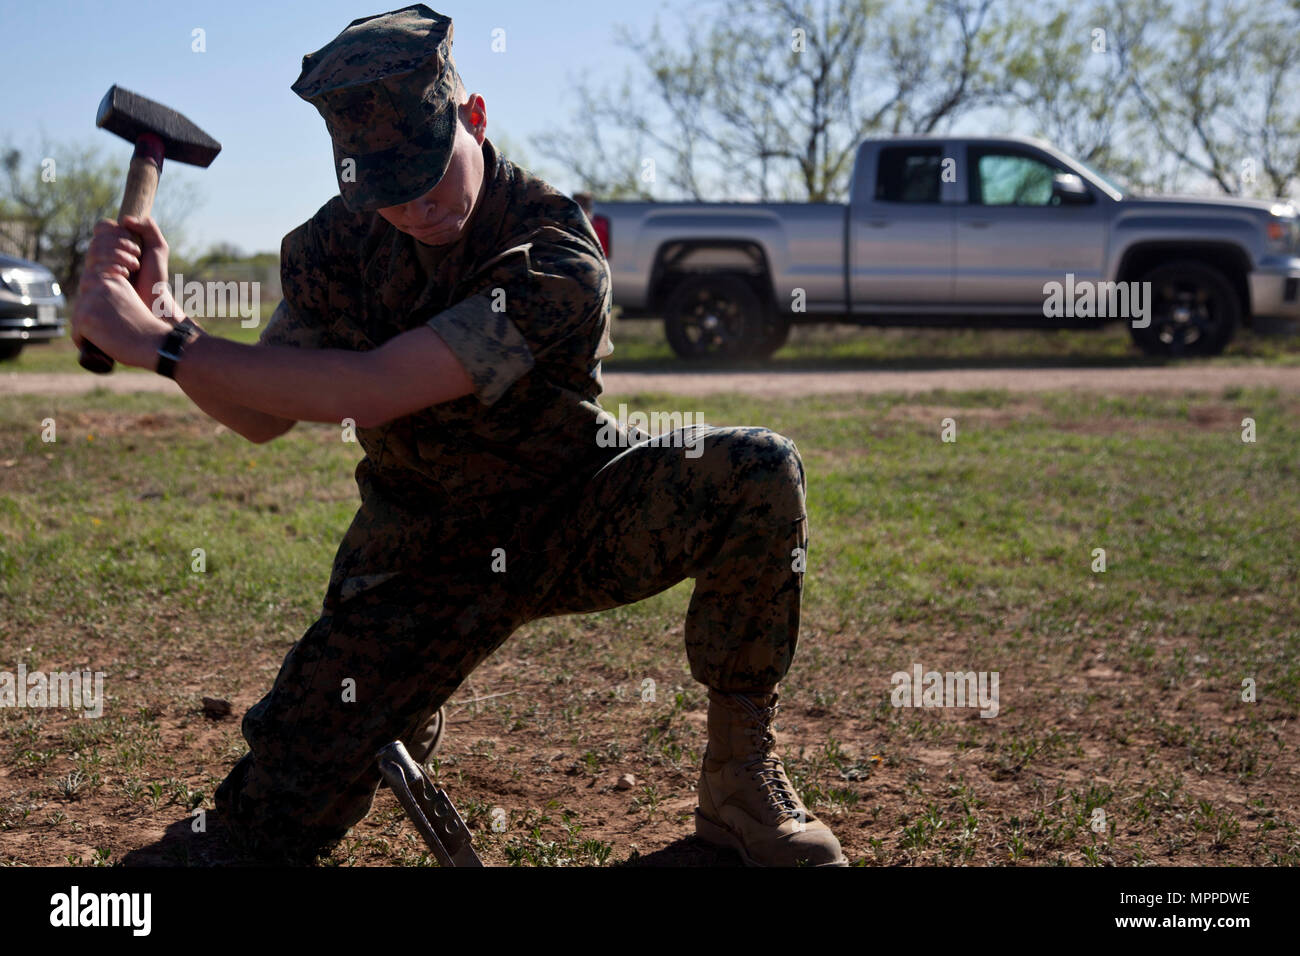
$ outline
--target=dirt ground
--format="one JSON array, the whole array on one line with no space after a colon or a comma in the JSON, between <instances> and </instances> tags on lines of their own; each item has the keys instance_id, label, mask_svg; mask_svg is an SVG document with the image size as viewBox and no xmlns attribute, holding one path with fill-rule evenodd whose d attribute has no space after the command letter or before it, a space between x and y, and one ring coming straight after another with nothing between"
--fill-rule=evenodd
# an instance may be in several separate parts
<instances>
[{"instance_id":1,"label":"dirt ground","mask_svg":"<svg viewBox=\"0 0 1300 956\"><path fill-rule=\"evenodd\" d=\"M1153 636L1153 661L1146 670L1117 664L1084 626L1078 639L1030 656L1003 680L1002 698L1019 702L990 727L973 711L929 711L901 716L880 699L877 659L860 629L805 632L799 653L837 676L832 688L789 681L778 727L779 745L804 792L820 794L818 813L832 825L852 863L877 865L1083 864L1236 865L1300 862L1300 779L1294 713L1263 703L1249 721L1221 703L1234 693L1231 679L1208 677L1174 691L1150 676L1180 649L1177 629ZM533 626L479 668L450 704L450 725L435 767L475 834L476 844L488 864L739 865L735 855L707 847L692 838L698 758L704 747L705 691L686 674L680 620L673 618L644 654L658 687L656 701L642 701L636 674L599 663L620 632L593 623L566 637ZM284 650L264 648L242 658L182 653L157 674L125 674L118 705L137 715L129 727L103 729L105 746L141 747L142 777L169 781L150 804L106 784L87 794L52 794L44 782L73 766L77 753L58 753L45 766L0 765L6 816L0 820L0 861L25 865L226 863L230 860L215 820L207 835L194 835L190 815L243 750L238 720L271 684ZM945 389L1195 390L1264 385L1300 392L1300 368L1217 368L816 373L776 375L610 374L606 391L693 394L757 388L762 395ZM392 796L382 790L371 813L331 858L337 865L425 864L423 849ZM1025 622L1004 621L1004 634L912 634L902 622L883 637L895 649L925 647L924 660L971 660L982 642L1004 640ZM69 392L90 383L119 389L176 387L154 376L24 375L0 378L0 390ZM79 720L74 715L30 728L30 753L57 746ZM1193 410L1191 429L1232 421L1237 412L1210 404ZM1107 835L1090 836L1089 815L1101 803L1111 816ZM933 408L913 404L893 409L896 415L933 419ZM230 714L206 713L203 696L229 700ZM497 808L504 812L505 830L492 830ZM1117 422L1098 420L1096 428L1122 430ZM572 671L554 661L581 658ZM177 633L198 621L176 621ZM1267 783L1254 772L1266 764Z\"/></svg>"},{"instance_id":2,"label":"dirt ground","mask_svg":"<svg viewBox=\"0 0 1300 956\"><path fill-rule=\"evenodd\" d=\"M1286 861L1294 845L1300 777L1291 716L1263 709L1264 732L1250 728L1251 752L1270 764L1267 784L1252 775L1237 741L1244 727L1221 703L1230 687L1208 682L1175 695L1091 650L1067 670L1055 656L1006 678L1000 694L1020 704L986 725L974 711L927 712L903 718L869 702L881 697L858 666L862 634L805 633L801 641L816 657L840 662L845 679L832 697L796 685L783 708L777 736L782 753L834 800L817 812L833 826L851 862L861 865L1042 865L1046 864L1247 865ZM703 689L661 671L657 703L642 703L635 682L596 666L576 667L569 683L530 678L542 639L518 637L478 670L454 700L436 771L474 831L476 847L490 866L522 861L544 865L740 865L737 856L699 843L691 834L698 760L705 738ZM236 862L220 838L219 820L197 837L185 804L189 794L210 790L239 752L238 719L269 684L280 661L272 654L251 661L213 660L200 676L177 665L166 694L126 692L124 702L146 710L159 729L145 764L155 777L173 772L181 787L148 807L106 786L80 799L51 798L39 781L48 774L12 765L0 767L0 789L11 806L30 792L31 824L0 829L0 859L25 864L221 865ZM392 866L429 862L394 798L383 789L371 812L330 859L334 864ZM233 673L241 673L231 715L213 719L192 702ZM892 634L888 640L923 643L957 660L975 650L964 636ZM1102 838L1088 835L1089 799L1107 793L1112 830ZM581 636L583 656L593 660L619 635L592 630ZM682 637L680 623L665 633L660 657L670 660ZM679 760L665 759L660 739L680 745ZM1179 736L1188 725L1210 729L1199 741ZM50 720L42 734L56 739L67 729ZM497 807L508 827L501 834L491 831ZM1208 776L1189 772L1197 762L1214 767ZM620 790L618 778L631 773L636 785ZM162 754L175 758L175 771L164 769Z\"/></svg>"}]
</instances>

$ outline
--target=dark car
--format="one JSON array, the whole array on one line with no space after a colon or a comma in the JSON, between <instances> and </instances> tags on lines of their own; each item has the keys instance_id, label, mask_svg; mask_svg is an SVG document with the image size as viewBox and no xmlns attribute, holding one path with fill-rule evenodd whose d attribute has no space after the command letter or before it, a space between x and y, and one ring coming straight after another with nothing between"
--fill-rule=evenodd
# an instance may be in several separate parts
<instances>
[{"instance_id":1,"label":"dark car","mask_svg":"<svg viewBox=\"0 0 1300 956\"><path fill-rule=\"evenodd\" d=\"M66 322L59 314L66 304L59 285L52 273L40 264L0 254L0 360L15 358L27 344L52 340L64 334Z\"/></svg>"}]
</instances>

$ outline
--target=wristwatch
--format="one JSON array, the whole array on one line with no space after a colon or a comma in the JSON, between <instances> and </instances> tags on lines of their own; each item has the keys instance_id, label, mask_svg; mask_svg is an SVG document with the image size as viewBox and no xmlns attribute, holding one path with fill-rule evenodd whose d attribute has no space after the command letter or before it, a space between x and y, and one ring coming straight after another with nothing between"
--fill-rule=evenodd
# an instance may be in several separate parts
<instances>
[{"instance_id":1,"label":"wristwatch","mask_svg":"<svg viewBox=\"0 0 1300 956\"><path fill-rule=\"evenodd\" d=\"M158 350L159 359L156 368L158 374L174 379L176 366L182 355L185 347L201 334L201 330L190 319L186 318L175 326L167 335Z\"/></svg>"}]
</instances>

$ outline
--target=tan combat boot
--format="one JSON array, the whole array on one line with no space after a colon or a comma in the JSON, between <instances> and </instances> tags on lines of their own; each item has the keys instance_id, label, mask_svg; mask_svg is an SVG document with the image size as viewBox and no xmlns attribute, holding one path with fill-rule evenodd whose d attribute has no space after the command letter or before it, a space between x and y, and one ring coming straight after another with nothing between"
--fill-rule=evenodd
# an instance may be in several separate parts
<instances>
[{"instance_id":1,"label":"tan combat boot","mask_svg":"<svg viewBox=\"0 0 1300 956\"><path fill-rule=\"evenodd\" d=\"M778 693L753 696L709 691L708 742L699 784L699 806L696 811L696 834L705 842L735 849L749 866L848 866L839 843L828 827L806 809L786 775L781 758L774 753L775 739L772 727L777 711Z\"/></svg>"}]
</instances>

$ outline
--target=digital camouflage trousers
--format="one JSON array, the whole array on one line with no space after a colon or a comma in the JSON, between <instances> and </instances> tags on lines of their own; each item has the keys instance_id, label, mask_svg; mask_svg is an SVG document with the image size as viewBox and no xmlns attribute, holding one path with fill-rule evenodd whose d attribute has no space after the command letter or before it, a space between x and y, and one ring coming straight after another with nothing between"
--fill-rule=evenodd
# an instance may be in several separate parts
<instances>
[{"instance_id":1,"label":"digital camouflage trousers","mask_svg":"<svg viewBox=\"0 0 1300 956\"><path fill-rule=\"evenodd\" d=\"M694 679L723 692L755 693L774 687L789 669L797 639L807 532L804 467L793 442L766 429L699 425L635 444L610 459L541 539L511 554L488 529L447 544L456 561L413 572L339 576L342 548L321 615L287 654L271 691L245 715L241 729L250 748L216 792L216 812L236 841L259 855L298 860L336 842L368 813L381 780L374 754L390 740L411 740L474 669L522 625L537 618L602 610L639 601L691 577L695 583L685 624L686 652Z\"/></svg>"}]
</instances>

